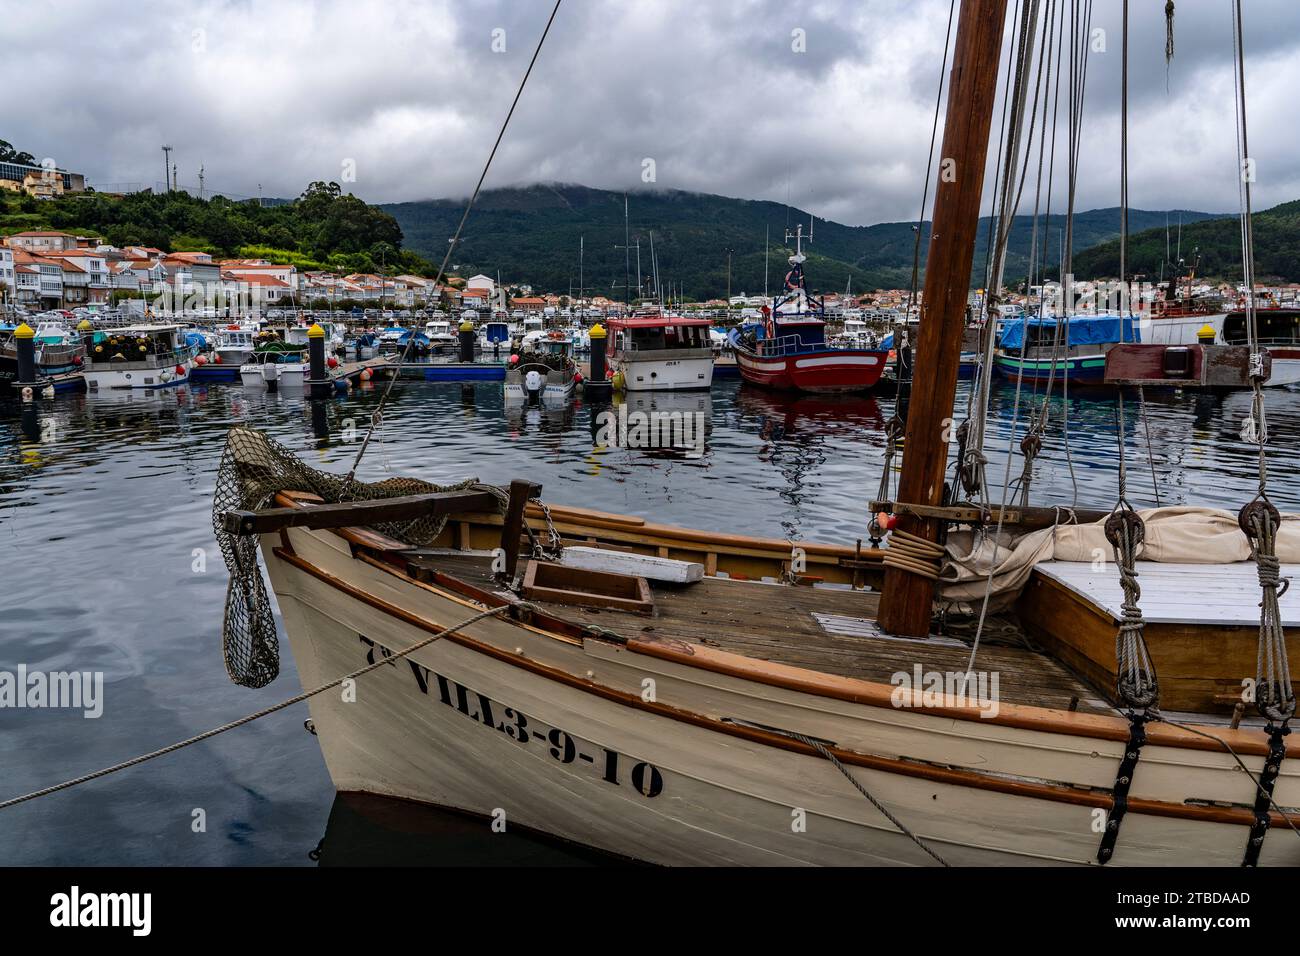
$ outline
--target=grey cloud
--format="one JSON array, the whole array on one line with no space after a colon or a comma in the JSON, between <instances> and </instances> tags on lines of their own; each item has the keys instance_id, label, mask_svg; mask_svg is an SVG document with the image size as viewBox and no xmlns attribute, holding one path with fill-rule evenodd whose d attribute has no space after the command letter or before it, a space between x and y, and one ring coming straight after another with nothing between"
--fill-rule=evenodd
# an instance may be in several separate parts
<instances>
[{"instance_id":1,"label":"grey cloud","mask_svg":"<svg viewBox=\"0 0 1300 956\"><path fill-rule=\"evenodd\" d=\"M311 179L340 179L344 160L355 160L358 180L347 187L373 202L464 195L471 189L551 5L545 0L193 0L117 7L109 17L95 3L25 4L7 12L0 53L19 90L35 96L30 108L8 109L0 137L87 174L93 183L155 183L161 179L161 143L173 144L182 183L194 183L201 162L209 185L243 195L295 195ZM654 157L660 186L784 201L851 224L910 218L917 215L949 6L944 0L820 0L816 2L661 0L566 0L489 178L489 186L555 180L612 188L640 186L641 160ZM1237 201L1233 132L1230 4L1225 0L1178 0L1176 56L1165 83L1163 2L1144 0L1131 5L1130 194L1135 206L1233 210ZM1286 0L1249 0L1246 6L1247 76L1259 207L1300 197L1300 163L1291 147L1292 95L1299 84L1300 6ZM1107 52L1090 57L1080 176L1080 209L1118 202L1119 2L1096 0L1093 26L1106 30ZM808 53L791 52L791 30L806 30ZM505 29L507 53L491 52L492 29Z\"/></svg>"}]
</instances>

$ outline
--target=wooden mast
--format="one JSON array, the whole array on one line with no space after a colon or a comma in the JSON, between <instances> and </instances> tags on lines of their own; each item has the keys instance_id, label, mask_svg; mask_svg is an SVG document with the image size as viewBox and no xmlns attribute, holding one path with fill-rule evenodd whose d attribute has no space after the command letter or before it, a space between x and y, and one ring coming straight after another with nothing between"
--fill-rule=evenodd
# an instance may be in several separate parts
<instances>
[{"instance_id":1,"label":"wooden mast","mask_svg":"<svg viewBox=\"0 0 1300 956\"><path fill-rule=\"evenodd\" d=\"M995 99L1007 0L962 0L949 87L948 102L914 363L914 382L911 392L898 500L910 504L936 507L941 504L952 423L953 408L990 129ZM931 580L894 568L887 568L878 623L890 633L921 637L929 632L934 586ZM898 528L931 541L938 540L938 522L909 514L898 517Z\"/></svg>"}]
</instances>

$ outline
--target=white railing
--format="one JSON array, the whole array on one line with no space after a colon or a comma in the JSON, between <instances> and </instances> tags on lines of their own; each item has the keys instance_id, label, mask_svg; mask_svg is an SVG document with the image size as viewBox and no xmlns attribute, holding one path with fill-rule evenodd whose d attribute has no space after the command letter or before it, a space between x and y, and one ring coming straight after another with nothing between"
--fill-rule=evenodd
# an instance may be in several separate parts
<instances>
[{"instance_id":1,"label":"white railing","mask_svg":"<svg viewBox=\"0 0 1300 956\"><path fill-rule=\"evenodd\" d=\"M788 335L777 338L760 340L761 349L759 351L760 355L773 357L794 354L808 349L798 335Z\"/></svg>"}]
</instances>

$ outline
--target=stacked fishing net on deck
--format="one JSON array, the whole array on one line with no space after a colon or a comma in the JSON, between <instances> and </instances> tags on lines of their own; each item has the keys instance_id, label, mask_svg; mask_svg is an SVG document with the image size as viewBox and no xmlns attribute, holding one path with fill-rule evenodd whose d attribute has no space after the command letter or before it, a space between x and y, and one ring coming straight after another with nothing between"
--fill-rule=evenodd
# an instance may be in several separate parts
<instances>
[{"instance_id":1,"label":"stacked fishing net on deck","mask_svg":"<svg viewBox=\"0 0 1300 956\"><path fill-rule=\"evenodd\" d=\"M232 510L259 510L272 504L277 493L292 491L314 494L325 502L364 501L468 489L487 490L506 500L502 491L470 479L455 485L442 486L416 479L394 478L372 483L356 481L307 466L287 448L258 430L236 426L229 430L219 470L213 505L213 527L229 573L223 627L223 648L227 672L234 683L253 688L268 685L279 673L279 650L272 607L257 560L258 537L234 535L224 529L221 516ZM428 546L442 531L447 521L446 515L431 515L411 520L373 525L376 531L414 547Z\"/></svg>"}]
</instances>

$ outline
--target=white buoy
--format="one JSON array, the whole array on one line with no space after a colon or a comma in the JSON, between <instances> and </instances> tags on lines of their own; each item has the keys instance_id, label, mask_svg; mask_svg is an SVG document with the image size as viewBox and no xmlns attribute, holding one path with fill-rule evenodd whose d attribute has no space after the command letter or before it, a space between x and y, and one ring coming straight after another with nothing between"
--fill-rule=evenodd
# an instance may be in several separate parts
<instances>
[{"instance_id":1,"label":"white buoy","mask_svg":"<svg viewBox=\"0 0 1300 956\"><path fill-rule=\"evenodd\" d=\"M42 396L47 399L55 397L55 388L51 385L47 385L42 392Z\"/></svg>"},{"instance_id":2,"label":"white buoy","mask_svg":"<svg viewBox=\"0 0 1300 956\"><path fill-rule=\"evenodd\" d=\"M22 390L21 397L24 402L31 402L34 396L33 389L29 386L25 386Z\"/></svg>"}]
</instances>

